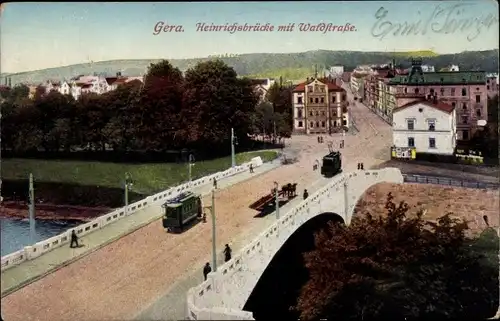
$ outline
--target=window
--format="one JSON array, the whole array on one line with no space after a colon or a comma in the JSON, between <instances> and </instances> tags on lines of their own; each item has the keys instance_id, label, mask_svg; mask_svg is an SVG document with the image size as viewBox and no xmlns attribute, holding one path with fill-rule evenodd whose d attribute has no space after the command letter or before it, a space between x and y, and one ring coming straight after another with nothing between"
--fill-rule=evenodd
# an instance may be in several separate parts
<instances>
[{"instance_id":1,"label":"window","mask_svg":"<svg viewBox=\"0 0 500 321\"><path fill-rule=\"evenodd\" d=\"M429 138L429 148L436 148L436 143L435 138Z\"/></svg>"},{"instance_id":2,"label":"window","mask_svg":"<svg viewBox=\"0 0 500 321\"><path fill-rule=\"evenodd\" d=\"M342 120L344 121L342 122L344 126L347 126L347 121L346 120Z\"/></svg>"},{"instance_id":3,"label":"window","mask_svg":"<svg viewBox=\"0 0 500 321\"><path fill-rule=\"evenodd\" d=\"M407 92L407 88L405 86L404 91L405 95Z\"/></svg>"},{"instance_id":4,"label":"window","mask_svg":"<svg viewBox=\"0 0 500 321\"><path fill-rule=\"evenodd\" d=\"M455 96L455 88L451 88L451 96Z\"/></svg>"},{"instance_id":5,"label":"window","mask_svg":"<svg viewBox=\"0 0 500 321\"><path fill-rule=\"evenodd\" d=\"M322 127L325 127L326 125L325 121L322 121L321 123Z\"/></svg>"},{"instance_id":6,"label":"window","mask_svg":"<svg viewBox=\"0 0 500 321\"><path fill-rule=\"evenodd\" d=\"M468 122L468 116L462 116L462 124L467 124Z\"/></svg>"},{"instance_id":7,"label":"window","mask_svg":"<svg viewBox=\"0 0 500 321\"><path fill-rule=\"evenodd\" d=\"M467 96L467 92L466 88L462 88L462 92L461 90L462 94L462 96Z\"/></svg>"},{"instance_id":8,"label":"window","mask_svg":"<svg viewBox=\"0 0 500 321\"><path fill-rule=\"evenodd\" d=\"M346 96L344 93L342 96L342 101L346 101Z\"/></svg>"},{"instance_id":9,"label":"window","mask_svg":"<svg viewBox=\"0 0 500 321\"><path fill-rule=\"evenodd\" d=\"M440 90L441 95L443 96L445 91L444 87L443 89L442 87Z\"/></svg>"},{"instance_id":10,"label":"window","mask_svg":"<svg viewBox=\"0 0 500 321\"><path fill-rule=\"evenodd\" d=\"M308 86L308 92L312 92L313 91L313 87L312 86Z\"/></svg>"},{"instance_id":11,"label":"window","mask_svg":"<svg viewBox=\"0 0 500 321\"><path fill-rule=\"evenodd\" d=\"M315 103L317 104L319 102L318 98L315 98Z\"/></svg>"},{"instance_id":12,"label":"window","mask_svg":"<svg viewBox=\"0 0 500 321\"><path fill-rule=\"evenodd\" d=\"M462 105L462 109L465 110L467 109L467 103L463 103Z\"/></svg>"},{"instance_id":13,"label":"window","mask_svg":"<svg viewBox=\"0 0 500 321\"><path fill-rule=\"evenodd\" d=\"M315 115L318 116L319 116L319 111L315 111Z\"/></svg>"},{"instance_id":14,"label":"window","mask_svg":"<svg viewBox=\"0 0 500 321\"><path fill-rule=\"evenodd\" d=\"M490 90L490 86L488 84L487 86L487 90Z\"/></svg>"},{"instance_id":15,"label":"window","mask_svg":"<svg viewBox=\"0 0 500 321\"><path fill-rule=\"evenodd\" d=\"M479 109L476 110L476 115L479 117L481 117L481 110Z\"/></svg>"},{"instance_id":16,"label":"window","mask_svg":"<svg viewBox=\"0 0 500 321\"><path fill-rule=\"evenodd\" d=\"M430 90L430 94L433 95L434 94L434 90L432 87Z\"/></svg>"},{"instance_id":17,"label":"window","mask_svg":"<svg viewBox=\"0 0 500 321\"><path fill-rule=\"evenodd\" d=\"M319 87L316 83L314 86L314 90L315 92L319 92Z\"/></svg>"},{"instance_id":18,"label":"window","mask_svg":"<svg viewBox=\"0 0 500 321\"><path fill-rule=\"evenodd\" d=\"M480 103L481 102L481 98L480 95L476 95L476 103Z\"/></svg>"},{"instance_id":19,"label":"window","mask_svg":"<svg viewBox=\"0 0 500 321\"><path fill-rule=\"evenodd\" d=\"M324 97L321 97L320 100L321 103L324 103Z\"/></svg>"},{"instance_id":20,"label":"window","mask_svg":"<svg viewBox=\"0 0 500 321\"><path fill-rule=\"evenodd\" d=\"M303 117L303 113L301 109L299 109L297 113L298 115L297 114L298 118L302 118Z\"/></svg>"},{"instance_id":21,"label":"window","mask_svg":"<svg viewBox=\"0 0 500 321\"><path fill-rule=\"evenodd\" d=\"M312 122L310 122L310 127L313 128L314 127L314 123Z\"/></svg>"},{"instance_id":22,"label":"window","mask_svg":"<svg viewBox=\"0 0 500 321\"><path fill-rule=\"evenodd\" d=\"M408 137L408 147L415 147L415 145L414 138L412 137Z\"/></svg>"},{"instance_id":23,"label":"window","mask_svg":"<svg viewBox=\"0 0 500 321\"><path fill-rule=\"evenodd\" d=\"M456 102L452 102L451 106L452 104L452 107L454 107L456 106Z\"/></svg>"},{"instance_id":24,"label":"window","mask_svg":"<svg viewBox=\"0 0 500 321\"><path fill-rule=\"evenodd\" d=\"M407 126L408 130L414 130L414 121L413 119L409 119L408 121L407 119Z\"/></svg>"},{"instance_id":25,"label":"window","mask_svg":"<svg viewBox=\"0 0 500 321\"><path fill-rule=\"evenodd\" d=\"M336 96L334 95L332 95L332 103L335 103L336 101Z\"/></svg>"},{"instance_id":26,"label":"window","mask_svg":"<svg viewBox=\"0 0 500 321\"><path fill-rule=\"evenodd\" d=\"M325 111L322 111L321 114L322 116L326 116L326 115Z\"/></svg>"},{"instance_id":27,"label":"window","mask_svg":"<svg viewBox=\"0 0 500 321\"><path fill-rule=\"evenodd\" d=\"M321 86L320 89L321 92L325 92L325 86Z\"/></svg>"},{"instance_id":28,"label":"window","mask_svg":"<svg viewBox=\"0 0 500 321\"><path fill-rule=\"evenodd\" d=\"M303 127L303 122L301 121L298 122L298 127L301 128Z\"/></svg>"},{"instance_id":29,"label":"window","mask_svg":"<svg viewBox=\"0 0 500 321\"><path fill-rule=\"evenodd\" d=\"M419 88L415 88L414 90L415 94L418 94L419 92Z\"/></svg>"},{"instance_id":30,"label":"window","mask_svg":"<svg viewBox=\"0 0 500 321\"><path fill-rule=\"evenodd\" d=\"M435 120L428 120L428 130L431 131L435 131Z\"/></svg>"},{"instance_id":31,"label":"window","mask_svg":"<svg viewBox=\"0 0 500 321\"><path fill-rule=\"evenodd\" d=\"M303 97L298 97L298 104L302 104L303 102Z\"/></svg>"},{"instance_id":32,"label":"window","mask_svg":"<svg viewBox=\"0 0 500 321\"><path fill-rule=\"evenodd\" d=\"M467 130L463 130L465 131L462 131L462 139L464 140L468 140L469 138L469 132Z\"/></svg>"},{"instance_id":33,"label":"window","mask_svg":"<svg viewBox=\"0 0 500 321\"><path fill-rule=\"evenodd\" d=\"M319 127L319 121L316 121L316 127Z\"/></svg>"},{"instance_id":34,"label":"window","mask_svg":"<svg viewBox=\"0 0 500 321\"><path fill-rule=\"evenodd\" d=\"M313 98L311 96L310 101L310 103L313 103Z\"/></svg>"},{"instance_id":35,"label":"window","mask_svg":"<svg viewBox=\"0 0 500 321\"><path fill-rule=\"evenodd\" d=\"M313 116L313 111L310 111L309 114L311 116Z\"/></svg>"}]
</instances>

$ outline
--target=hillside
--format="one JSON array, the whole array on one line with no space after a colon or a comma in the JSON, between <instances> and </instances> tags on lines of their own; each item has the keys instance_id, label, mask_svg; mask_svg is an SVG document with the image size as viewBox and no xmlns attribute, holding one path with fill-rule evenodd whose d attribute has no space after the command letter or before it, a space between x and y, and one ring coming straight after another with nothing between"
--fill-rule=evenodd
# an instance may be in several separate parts
<instances>
[{"instance_id":1,"label":"hillside","mask_svg":"<svg viewBox=\"0 0 500 321\"><path fill-rule=\"evenodd\" d=\"M225 62L234 67L237 73L242 76L277 77L282 76L286 79L301 79L313 75L314 65L318 65L318 70L331 65L343 65L348 71L360 64L388 63L394 58L398 64L409 66L409 57L414 56L424 57L424 63L434 65L437 70L451 64L458 64L462 70L483 70L491 72L498 71L498 50L478 51L471 51L454 54L439 55L431 51L399 52L369 52L316 50L299 53L283 53L277 54L265 53L245 54L235 57L221 58ZM19 83L40 83L50 79L59 80L64 78L68 79L79 74L105 73L111 75L119 71L124 75L137 76L143 74L149 64L159 61L159 58L149 60L119 60L96 62L92 64L79 64L67 66L13 74L8 75L12 78L12 85ZM176 59L170 60L173 65L184 71L198 62L210 59L211 58L201 58L197 59ZM0 74L0 83L4 84L6 74Z\"/></svg>"}]
</instances>

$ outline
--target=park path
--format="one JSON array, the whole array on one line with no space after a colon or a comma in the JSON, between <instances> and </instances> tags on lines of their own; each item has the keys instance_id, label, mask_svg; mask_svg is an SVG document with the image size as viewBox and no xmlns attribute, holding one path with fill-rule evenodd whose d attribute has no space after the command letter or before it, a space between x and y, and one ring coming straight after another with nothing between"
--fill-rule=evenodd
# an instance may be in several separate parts
<instances>
[{"instance_id":1,"label":"park path","mask_svg":"<svg viewBox=\"0 0 500 321\"><path fill-rule=\"evenodd\" d=\"M191 274L208 260L211 249L211 224L199 224L181 234L166 234L159 221L155 221L82 258L2 298L2 316L9 321L50 320L116 320L131 319L150 305L160 301L178 281ZM291 165L283 166L227 188L218 190L216 195L217 223L217 244L219 249L226 243L235 243L234 250L246 241L237 239L249 231L256 233L270 223L253 217L256 213L247 206L272 189L274 180L280 183L297 182L299 191L315 184L314 190L329 182L311 169L313 163L327 152L326 141L333 141L335 146L339 146L340 136L325 137L325 144L317 144L316 137L298 136L291 139L290 148L301 150L299 161ZM365 108L355 105L351 110L360 131L356 136L347 135L343 138L346 144L342 151L344 171L356 170L356 162L363 162L367 168L381 163L389 158L388 148L391 139L389 126ZM168 315L158 316L154 319L172 319L171 312L167 311ZM210 197L204 197L204 204L210 204ZM181 289L176 296L185 296ZM160 311L153 308L149 315ZM182 312L182 307L177 306L177 311Z\"/></svg>"}]
</instances>

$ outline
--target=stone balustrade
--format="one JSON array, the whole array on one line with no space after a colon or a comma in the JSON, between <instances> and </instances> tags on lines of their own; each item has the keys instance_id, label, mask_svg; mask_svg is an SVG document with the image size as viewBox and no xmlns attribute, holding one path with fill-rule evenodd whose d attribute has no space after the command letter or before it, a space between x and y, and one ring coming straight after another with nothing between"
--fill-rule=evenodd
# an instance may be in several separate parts
<instances>
[{"instance_id":1,"label":"stone balustrade","mask_svg":"<svg viewBox=\"0 0 500 321\"><path fill-rule=\"evenodd\" d=\"M213 184L213 179L220 180L247 171L251 163L255 169L263 164L261 157L254 157L251 161L227 170L220 172L189 182L180 185L148 197L144 199L99 217L92 221L70 229L58 235L24 248L16 252L6 255L1 258L1 271L2 271L22 263L27 260L31 260L40 256L58 247L69 243L71 232L73 229L79 237L86 235L117 221L125 217L151 206L158 206L168 199L176 196L183 192L208 184Z\"/></svg>"},{"instance_id":2,"label":"stone balustrade","mask_svg":"<svg viewBox=\"0 0 500 321\"><path fill-rule=\"evenodd\" d=\"M206 281L188 291L187 300L188 319L193 320L254 320L251 312L243 311L242 309L261 275L276 253L298 228L312 218L326 212L338 214L349 224L355 207L359 199L369 187L381 182L403 183L403 177L398 168L386 168L381 170L363 171L337 175L332 181L307 198L275 222L234 256L231 260L218 267L216 272L209 273Z\"/></svg>"}]
</instances>

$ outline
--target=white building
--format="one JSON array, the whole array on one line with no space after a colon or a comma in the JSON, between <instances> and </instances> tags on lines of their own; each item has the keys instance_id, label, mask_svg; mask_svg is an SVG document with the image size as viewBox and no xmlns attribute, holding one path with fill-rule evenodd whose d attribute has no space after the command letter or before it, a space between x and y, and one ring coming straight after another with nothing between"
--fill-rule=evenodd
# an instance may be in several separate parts
<instances>
[{"instance_id":1,"label":"white building","mask_svg":"<svg viewBox=\"0 0 500 321\"><path fill-rule=\"evenodd\" d=\"M410 103L398 108L393 111L393 147L402 148L415 147L417 153L423 153L444 154L449 155L453 154L456 146L456 117L454 107L445 103L436 101L425 100Z\"/></svg>"},{"instance_id":2,"label":"white building","mask_svg":"<svg viewBox=\"0 0 500 321\"><path fill-rule=\"evenodd\" d=\"M338 65L334 66L331 66L329 71L329 75L334 78L341 78L343 73L344 73L344 66Z\"/></svg>"},{"instance_id":3,"label":"white building","mask_svg":"<svg viewBox=\"0 0 500 321\"><path fill-rule=\"evenodd\" d=\"M435 72L435 67L430 65L422 65L421 68L422 66L422 71L425 72Z\"/></svg>"},{"instance_id":4,"label":"white building","mask_svg":"<svg viewBox=\"0 0 500 321\"><path fill-rule=\"evenodd\" d=\"M264 101L266 97L267 93L271 87L275 84L275 79L266 78L264 79L251 79L252 84L254 85L254 89L257 94L259 97L259 101Z\"/></svg>"}]
</instances>

